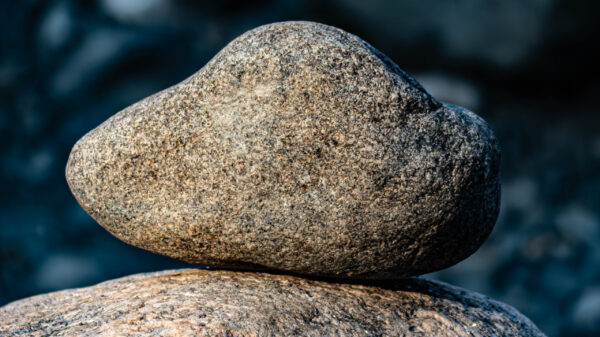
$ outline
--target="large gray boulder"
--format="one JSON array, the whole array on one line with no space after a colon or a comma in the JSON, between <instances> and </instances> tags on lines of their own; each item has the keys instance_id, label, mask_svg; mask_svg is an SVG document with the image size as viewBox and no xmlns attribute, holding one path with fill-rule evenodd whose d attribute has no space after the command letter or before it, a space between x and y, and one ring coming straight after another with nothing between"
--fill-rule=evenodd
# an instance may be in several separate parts
<instances>
[{"instance_id":1,"label":"large gray boulder","mask_svg":"<svg viewBox=\"0 0 600 337\"><path fill-rule=\"evenodd\" d=\"M366 278L379 279L421 274L448 267L471 255L491 232L499 210L498 144L486 122L468 110L436 101L424 89L383 54L358 37L333 27L309 22L285 22L259 27L235 39L194 75L180 83L128 107L85 135L73 148L66 169L68 184L83 208L112 234L132 245L192 263L229 268L282 270L293 273L342 278Z\"/></svg>"},{"instance_id":2,"label":"large gray boulder","mask_svg":"<svg viewBox=\"0 0 600 337\"><path fill-rule=\"evenodd\" d=\"M259 273L199 270L192 269L135 275L102 283L92 287L56 292L21 300L0 308L0 336L137 336L141 335L172 336L523 336L544 336L532 322L511 307L478 294L437 282L416 278L365 285L328 283L289 276Z\"/></svg>"}]
</instances>

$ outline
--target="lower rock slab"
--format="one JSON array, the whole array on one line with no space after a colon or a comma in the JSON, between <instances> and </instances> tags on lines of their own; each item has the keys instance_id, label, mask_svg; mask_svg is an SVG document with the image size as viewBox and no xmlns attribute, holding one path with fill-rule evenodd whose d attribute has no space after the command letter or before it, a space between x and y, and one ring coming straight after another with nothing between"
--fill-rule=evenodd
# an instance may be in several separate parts
<instances>
[{"instance_id":1,"label":"lower rock slab","mask_svg":"<svg viewBox=\"0 0 600 337\"><path fill-rule=\"evenodd\" d=\"M416 278L365 284L333 283L290 276L259 273L192 269L186 269L134 275L101 283L87 288L67 290L36 296L11 303L0 309L0 336L136 336L143 335L166 336L544 336L531 321L511 307L479 294L438 282Z\"/></svg>"}]
</instances>

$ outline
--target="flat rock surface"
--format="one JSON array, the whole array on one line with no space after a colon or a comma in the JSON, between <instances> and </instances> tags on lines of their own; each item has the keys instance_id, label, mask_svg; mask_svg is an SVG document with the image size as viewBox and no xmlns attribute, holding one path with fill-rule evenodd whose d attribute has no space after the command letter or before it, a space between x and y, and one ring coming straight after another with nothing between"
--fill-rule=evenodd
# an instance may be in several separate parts
<instances>
[{"instance_id":1,"label":"flat rock surface","mask_svg":"<svg viewBox=\"0 0 600 337\"><path fill-rule=\"evenodd\" d=\"M415 278L377 283L369 286L356 284L337 284L282 275L259 273L188 269L135 275L102 283L91 287L57 292L24 299L0 308L0 336L71 336L75 335L110 336L156 335L161 336L444 336L544 336L533 323L511 307L475 293L441 283Z\"/></svg>"},{"instance_id":2,"label":"flat rock surface","mask_svg":"<svg viewBox=\"0 0 600 337\"><path fill-rule=\"evenodd\" d=\"M84 209L113 235L133 245L188 262L217 267L282 270L293 273L330 277L380 279L422 274L447 267L471 255L490 234L498 214L499 194L498 170L499 150L491 130L479 116L461 108L440 103L385 56L360 38L333 27L307 22L287 22L263 26L246 33L229 44L202 69L184 81L122 110L80 139L71 152L66 173L71 190Z\"/></svg>"}]
</instances>

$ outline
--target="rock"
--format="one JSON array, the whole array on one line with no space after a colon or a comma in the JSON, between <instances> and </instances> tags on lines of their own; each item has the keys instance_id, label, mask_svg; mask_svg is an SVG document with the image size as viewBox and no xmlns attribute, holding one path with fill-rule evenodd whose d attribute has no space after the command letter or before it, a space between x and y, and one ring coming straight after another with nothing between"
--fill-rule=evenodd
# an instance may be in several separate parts
<instances>
[{"instance_id":1,"label":"rock","mask_svg":"<svg viewBox=\"0 0 600 337\"><path fill-rule=\"evenodd\" d=\"M383 279L422 274L450 266L472 254L488 236L497 218L499 199L499 151L495 137L483 119L464 109L438 102L388 58L359 38L336 28L309 22L284 22L259 27L235 39L198 72L182 82L124 109L84 136L72 149L66 170L69 186L82 207L111 233L129 244L188 262L224 268L281 270L293 273L330 277Z\"/></svg>"},{"instance_id":2,"label":"rock","mask_svg":"<svg viewBox=\"0 0 600 337\"><path fill-rule=\"evenodd\" d=\"M440 283L417 278L383 282L374 285L338 284L289 276L258 273L188 269L135 275L102 283L92 287L49 293L14 302L0 309L0 335L5 337L18 335L37 336L71 336L75 335L110 336L116 335L209 336L458 336L544 336L533 323L510 306L497 302L482 295Z\"/></svg>"}]
</instances>

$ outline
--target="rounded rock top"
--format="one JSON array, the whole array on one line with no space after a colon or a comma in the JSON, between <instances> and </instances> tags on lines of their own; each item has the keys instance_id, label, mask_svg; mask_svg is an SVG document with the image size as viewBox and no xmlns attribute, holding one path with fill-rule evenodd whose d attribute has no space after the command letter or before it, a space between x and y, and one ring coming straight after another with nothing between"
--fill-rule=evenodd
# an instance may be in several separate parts
<instances>
[{"instance_id":1,"label":"rounded rock top","mask_svg":"<svg viewBox=\"0 0 600 337\"><path fill-rule=\"evenodd\" d=\"M387 57L357 36L336 28L312 22L285 22L261 26L233 40L199 71L182 82L123 109L79 140L72 150L66 169L68 185L83 208L108 231L129 244L188 262L224 268L285 271L290 273L340 278L384 279L422 274L451 266L472 254L489 235L497 218L499 203L499 152L496 139L484 120L465 109L438 102Z\"/></svg>"},{"instance_id":2,"label":"rounded rock top","mask_svg":"<svg viewBox=\"0 0 600 337\"><path fill-rule=\"evenodd\" d=\"M533 323L514 308L476 293L442 283L418 278L410 278L371 285L329 283L285 275L224 271L214 271L187 269L133 275L101 283L91 287L66 290L32 297L14 302L0 308L0 336L229 336L428 336L447 337L470 336L501 336L546 337Z\"/></svg>"}]
</instances>

